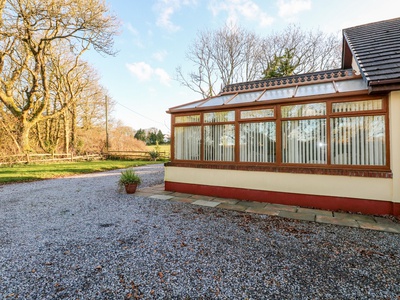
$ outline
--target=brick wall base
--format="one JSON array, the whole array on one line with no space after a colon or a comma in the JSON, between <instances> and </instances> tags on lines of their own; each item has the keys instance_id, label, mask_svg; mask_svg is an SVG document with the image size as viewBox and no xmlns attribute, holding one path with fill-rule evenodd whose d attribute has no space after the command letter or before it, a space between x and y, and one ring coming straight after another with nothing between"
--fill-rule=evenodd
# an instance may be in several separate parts
<instances>
[{"instance_id":1,"label":"brick wall base","mask_svg":"<svg viewBox=\"0 0 400 300\"><path fill-rule=\"evenodd\" d=\"M165 190L170 191L225 198L272 203L305 207L336 211L346 211L358 213L378 215L391 215L400 216L400 203L395 203L387 201L379 201L373 200L328 196L324 196L266 191L227 187L192 184L165 181Z\"/></svg>"}]
</instances>

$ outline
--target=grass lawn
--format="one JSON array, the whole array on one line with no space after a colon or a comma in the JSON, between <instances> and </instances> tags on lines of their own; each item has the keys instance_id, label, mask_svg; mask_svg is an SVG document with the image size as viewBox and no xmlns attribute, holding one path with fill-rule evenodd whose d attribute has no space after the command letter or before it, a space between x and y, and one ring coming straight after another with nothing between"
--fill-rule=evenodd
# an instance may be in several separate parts
<instances>
[{"instance_id":1,"label":"grass lawn","mask_svg":"<svg viewBox=\"0 0 400 300\"><path fill-rule=\"evenodd\" d=\"M154 150L158 147L160 152L165 152L169 157L170 153L170 149L171 145L167 144L167 145L162 144L163 145L148 145L146 146L148 150L149 151Z\"/></svg>"},{"instance_id":2,"label":"grass lawn","mask_svg":"<svg viewBox=\"0 0 400 300\"><path fill-rule=\"evenodd\" d=\"M159 163L161 162L139 161L104 160L100 161L90 161L80 162L62 163L42 164L20 165L16 165L12 167L0 167L0 185L8 183L30 181L62 177L71 175L88 173L118 169L140 166L153 163Z\"/></svg>"}]
</instances>

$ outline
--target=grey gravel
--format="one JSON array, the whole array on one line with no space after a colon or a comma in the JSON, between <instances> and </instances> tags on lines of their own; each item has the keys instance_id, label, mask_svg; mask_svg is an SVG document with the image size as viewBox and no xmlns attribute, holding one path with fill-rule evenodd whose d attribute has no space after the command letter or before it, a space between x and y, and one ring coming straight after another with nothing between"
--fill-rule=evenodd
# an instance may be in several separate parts
<instances>
[{"instance_id":1,"label":"grey gravel","mask_svg":"<svg viewBox=\"0 0 400 300\"><path fill-rule=\"evenodd\" d=\"M0 299L396 299L400 298L400 236L392 233L374 231L237 212L121 193L116 186L120 170L74 177L0 186ZM163 183L163 164L136 168L143 181L144 187Z\"/></svg>"}]
</instances>

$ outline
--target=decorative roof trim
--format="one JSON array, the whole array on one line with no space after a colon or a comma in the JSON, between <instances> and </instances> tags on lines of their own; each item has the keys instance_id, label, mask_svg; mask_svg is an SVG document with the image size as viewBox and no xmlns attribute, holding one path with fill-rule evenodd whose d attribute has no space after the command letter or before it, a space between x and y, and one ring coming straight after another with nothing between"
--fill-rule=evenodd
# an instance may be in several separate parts
<instances>
[{"instance_id":1,"label":"decorative roof trim","mask_svg":"<svg viewBox=\"0 0 400 300\"><path fill-rule=\"evenodd\" d=\"M362 77L360 75L356 75L352 69L338 69L336 70L331 70L319 72L295 75L286 77L275 78L263 80L232 84L224 87L220 94L240 92L258 90L273 88L287 87L294 86L311 84L316 83L320 83L335 80L340 80L357 79Z\"/></svg>"}]
</instances>

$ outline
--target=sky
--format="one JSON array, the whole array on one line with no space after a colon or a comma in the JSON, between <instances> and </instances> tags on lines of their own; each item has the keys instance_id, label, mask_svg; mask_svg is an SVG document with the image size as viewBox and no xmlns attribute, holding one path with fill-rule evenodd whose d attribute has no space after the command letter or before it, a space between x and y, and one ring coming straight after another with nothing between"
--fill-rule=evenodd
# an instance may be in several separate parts
<instances>
[{"instance_id":1,"label":"sky","mask_svg":"<svg viewBox=\"0 0 400 300\"><path fill-rule=\"evenodd\" d=\"M296 24L305 30L316 30L341 35L341 29L364 24L399 17L400 2L395 0L229 0L105 0L111 11L119 18L121 26L119 35L115 37L114 49L119 52L114 56L101 55L92 50L86 53L85 58L97 71L101 78L101 83L108 91L109 96L116 102L110 118L121 121L123 125L131 127L136 130L156 127L164 133L170 133L170 115L165 112L171 107L201 99L201 95L180 84L176 79L176 68L181 66L185 73L196 69L186 58L186 54L195 40L198 33L202 31L219 29L226 24L234 24L256 33L261 37L271 33L281 31L290 24Z\"/></svg>"}]
</instances>

